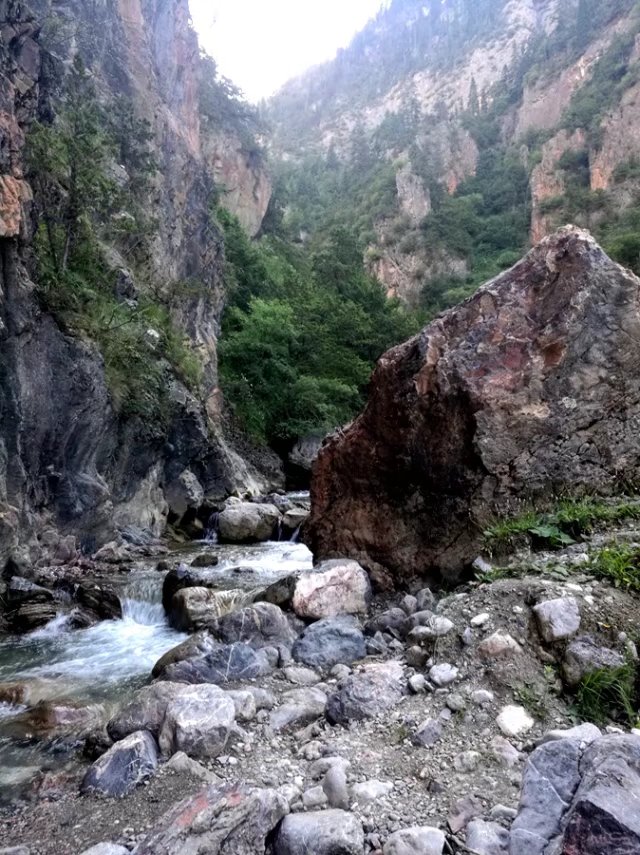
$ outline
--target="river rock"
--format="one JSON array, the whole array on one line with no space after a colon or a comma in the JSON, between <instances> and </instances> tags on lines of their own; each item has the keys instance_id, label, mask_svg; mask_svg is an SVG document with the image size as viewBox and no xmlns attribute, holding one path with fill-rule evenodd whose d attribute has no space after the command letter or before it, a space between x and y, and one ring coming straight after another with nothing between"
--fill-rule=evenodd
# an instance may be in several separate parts
<instances>
[{"instance_id":1,"label":"river rock","mask_svg":"<svg viewBox=\"0 0 640 855\"><path fill-rule=\"evenodd\" d=\"M6 618L11 631L18 633L26 633L45 625L57 616L58 608L55 603L53 593L47 589L21 577L14 576L9 581L3 598Z\"/></svg>"},{"instance_id":2,"label":"river rock","mask_svg":"<svg viewBox=\"0 0 640 855\"><path fill-rule=\"evenodd\" d=\"M136 855L214 855L255 855L265 851L266 839L290 809L284 796L272 789L259 789L241 782L211 787L181 802L164 816L150 833L136 848Z\"/></svg>"},{"instance_id":3,"label":"river rock","mask_svg":"<svg viewBox=\"0 0 640 855\"><path fill-rule=\"evenodd\" d=\"M281 515L279 511L274 505L245 502L241 502L228 506L218 517L218 531L220 539L224 542L239 543L261 542L270 540L273 536L276 528L281 519Z\"/></svg>"},{"instance_id":4,"label":"river rock","mask_svg":"<svg viewBox=\"0 0 640 855\"><path fill-rule=\"evenodd\" d=\"M507 855L509 843L509 832L496 822L489 822L478 819L469 823L466 830L466 844L475 855Z\"/></svg>"},{"instance_id":5,"label":"river rock","mask_svg":"<svg viewBox=\"0 0 640 855\"><path fill-rule=\"evenodd\" d=\"M533 608L539 631L543 639L548 643L552 643L570 638L579 631L581 620L580 611L577 600L573 597L567 597L541 602Z\"/></svg>"},{"instance_id":6,"label":"river rock","mask_svg":"<svg viewBox=\"0 0 640 855\"><path fill-rule=\"evenodd\" d=\"M122 618L122 608L120 599L115 590L109 586L90 582L79 582L75 588L74 597L81 606L94 614L98 620L113 620Z\"/></svg>"},{"instance_id":7,"label":"river rock","mask_svg":"<svg viewBox=\"0 0 640 855\"><path fill-rule=\"evenodd\" d=\"M350 617L327 618L310 625L295 642L292 648L292 655L295 660L313 668L323 671L327 671L337 664L349 665L358 660L365 658L366 654L365 638L356 621Z\"/></svg>"},{"instance_id":8,"label":"river rock","mask_svg":"<svg viewBox=\"0 0 640 855\"><path fill-rule=\"evenodd\" d=\"M471 298L441 315L410 340L381 357L371 382L368 406L349 426L325 440L313 471L313 507L304 537L318 559L338 554L354 558L389 584L424 576L457 578L482 550L483 533L490 518L505 515L520 498L551 497L564 492L615 489L622 471L631 482L640 478L640 435L637 424L640 401L640 286L637 277L609 259L588 232L569 226L546 238L520 262L479 289ZM631 378L621 398L619 377ZM605 449L605 453L587 453L584 449Z\"/></svg>"},{"instance_id":9,"label":"river rock","mask_svg":"<svg viewBox=\"0 0 640 855\"><path fill-rule=\"evenodd\" d=\"M348 614L365 614L370 604L372 593L368 575L356 561L346 560L330 560L319 565L314 572L302 574L298 580L293 599L293 608L297 615L303 618L314 620Z\"/></svg>"},{"instance_id":10,"label":"river rock","mask_svg":"<svg viewBox=\"0 0 640 855\"><path fill-rule=\"evenodd\" d=\"M173 597L168 616L170 623L176 630L194 632L212 624L222 616L235 611L253 600L253 592L237 589L221 591L212 590L206 587L187 587L177 592Z\"/></svg>"},{"instance_id":11,"label":"river rock","mask_svg":"<svg viewBox=\"0 0 640 855\"><path fill-rule=\"evenodd\" d=\"M158 747L152 735L146 731L139 731L114 744L108 751L91 766L85 775L81 785L81 793L96 793L110 797L120 797L126 795L154 774L158 764Z\"/></svg>"},{"instance_id":12,"label":"river rock","mask_svg":"<svg viewBox=\"0 0 640 855\"><path fill-rule=\"evenodd\" d=\"M346 855L362 855L364 848L364 833L360 821L352 814L342 810L331 809L326 811L294 814L285 817L276 834L274 844L274 855L311 855Z\"/></svg>"},{"instance_id":13,"label":"river rock","mask_svg":"<svg viewBox=\"0 0 640 855\"><path fill-rule=\"evenodd\" d=\"M257 697L249 690L230 690L226 693L234 703L236 720L242 722L252 721L256 716L258 708Z\"/></svg>"},{"instance_id":14,"label":"river rock","mask_svg":"<svg viewBox=\"0 0 640 855\"><path fill-rule=\"evenodd\" d=\"M598 645L591 636L585 636L571 642L566 649L563 664L563 673L567 684L571 687L575 687L589 674L599 670L609 669L613 670L622 667L625 663L624 657L615 651Z\"/></svg>"},{"instance_id":15,"label":"river rock","mask_svg":"<svg viewBox=\"0 0 640 855\"><path fill-rule=\"evenodd\" d=\"M282 522L283 531L287 536L292 537L306 521L309 515L309 510L305 508L292 508L285 513Z\"/></svg>"},{"instance_id":16,"label":"river rock","mask_svg":"<svg viewBox=\"0 0 640 855\"><path fill-rule=\"evenodd\" d=\"M186 687L168 702L159 738L160 749L166 757L180 751L195 759L207 759L216 757L223 753L235 723L235 705L233 699L215 685L197 685Z\"/></svg>"},{"instance_id":17,"label":"river rock","mask_svg":"<svg viewBox=\"0 0 640 855\"><path fill-rule=\"evenodd\" d=\"M191 567L195 569L202 568L209 568L217 566L219 562L219 557L216 553L204 552L195 557L191 562Z\"/></svg>"},{"instance_id":18,"label":"river rock","mask_svg":"<svg viewBox=\"0 0 640 855\"><path fill-rule=\"evenodd\" d=\"M316 720L324 714L327 702L327 695L318 688L301 688L287 692L282 696L283 704L271 712L269 719L269 726L274 731L282 731L300 728Z\"/></svg>"},{"instance_id":19,"label":"river rock","mask_svg":"<svg viewBox=\"0 0 640 855\"><path fill-rule=\"evenodd\" d=\"M436 828L426 826L408 828L397 831L390 835L383 848L383 855L442 855L445 842L445 836L443 832Z\"/></svg>"},{"instance_id":20,"label":"river rock","mask_svg":"<svg viewBox=\"0 0 640 855\"><path fill-rule=\"evenodd\" d=\"M259 602L250 606L231 612L213 623L210 628L211 634L224 643L244 642L256 648L268 646L276 647L281 646L290 647L297 638L297 634L281 608L274 604L263 602Z\"/></svg>"},{"instance_id":21,"label":"river rock","mask_svg":"<svg viewBox=\"0 0 640 855\"><path fill-rule=\"evenodd\" d=\"M205 683L222 684L254 679L270 673L274 666L266 650L255 650L247 644L225 644L218 642L206 634L199 634L197 643L189 640L166 654L155 665L152 673L154 677L168 681L194 684Z\"/></svg>"},{"instance_id":22,"label":"river rock","mask_svg":"<svg viewBox=\"0 0 640 855\"><path fill-rule=\"evenodd\" d=\"M197 573L185 564L181 563L176 567L172 568L166 575L163 582L162 595L162 601L165 611L170 618L171 616L171 611L174 596L182 589L196 587L207 587L207 583L203 580L202 575Z\"/></svg>"},{"instance_id":23,"label":"river rock","mask_svg":"<svg viewBox=\"0 0 640 855\"><path fill-rule=\"evenodd\" d=\"M138 731L145 730L158 737L163 723L168 703L183 691L185 687L183 683L159 682L144 687L137 692L133 699L114 715L107 725L107 732L112 740L119 741Z\"/></svg>"},{"instance_id":24,"label":"river rock","mask_svg":"<svg viewBox=\"0 0 640 855\"><path fill-rule=\"evenodd\" d=\"M365 665L360 672L353 674L340 683L336 692L328 698L326 714L327 718L332 724L346 724L350 721L374 717L396 706L406 693L406 682L402 667L395 661Z\"/></svg>"}]
</instances>

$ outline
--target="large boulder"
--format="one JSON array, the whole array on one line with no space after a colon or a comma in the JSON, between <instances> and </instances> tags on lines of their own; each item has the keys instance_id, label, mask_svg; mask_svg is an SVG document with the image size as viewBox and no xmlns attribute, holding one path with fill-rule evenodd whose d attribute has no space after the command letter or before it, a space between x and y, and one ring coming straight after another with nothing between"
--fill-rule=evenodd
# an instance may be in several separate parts
<instances>
[{"instance_id":1,"label":"large boulder","mask_svg":"<svg viewBox=\"0 0 640 855\"><path fill-rule=\"evenodd\" d=\"M267 646L280 646L291 647L297 637L296 633L282 610L279 606L265 602L259 602L250 606L233 611L211 624L210 633L221 641L229 644L237 642L247 643L256 648Z\"/></svg>"},{"instance_id":2,"label":"large boulder","mask_svg":"<svg viewBox=\"0 0 640 855\"><path fill-rule=\"evenodd\" d=\"M188 686L168 702L159 738L160 749L166 757L181 751L196 759L207 759L219 756L224 750L235 725L235 705L233 699L216 685L196 685Z\"/></svg>"},{"instance_id":3,"label":"large boulder","mask_svg":"<svg viewBox=\"0 0 640 855\"><path fill-rule=\"evenodd\" d=\"M137 692L133 699L116 713L107 724L107 731L111 739L119 741L136 732L145 730L158 737L164 721L167 705L185 689L185 685L181 683L163 682L158 682L142 688Z\"/></svg>"},{"instance_id":4,"label":"large boulder","mask_svg":"<svg viewBox=\"0 0 640 855\"><path fill-rule=\"evenodd\" d=\"M326 712L327 719L332 723L348 724L349 721L374 717L396 706L406 693L406 680L401 666L395 661L365 665L362 670L349 676L340 683L336 692L329 697Z\"/></svg>"},{"instance_id":5,"label":"large boulder","mask_svg":"<svg viewBox=\"0 0 640 855\"><path fill-rule=\"evenodd\" d=\"M244 783L235 783L211 787L181 802L164 816L150 833L136 848L137 855L213 855L254 855L265 852L266 839L289 810L287 800L275 790L254 788Z\"/></svg>"},{"instance_id":6,"label":"large boulder","mask_svg":"<svg viewBox=\"0 0 640 855\"><path fill-rule=\"evenodd\" d=\"M240 502L228 506L218 517L218 535L223 542L240 543L262 542L270 540L273 536L281 517L279 510L274 505L245 502Z\"/></svg>"},{"instance_id":7,"label":"large boulder","mask_svg":"<svg viewBox=\"0 0 640 855\"><path fill-rule=\"evenodd\" d=\"M195 632L213 623L220 617L236 610L253 601L256 592L237 589L218 591L205 587L187 587L175 593L167 616L172 627L181 631Z\"/></svg>"},{"instance_id":8,"label":"large boulder","mask_svg":"<svg viewBox=\"0 0 640 855\"><path fill-rule=\"evenodd\" d=\"M200 633L165 654L155 665L152 672L153 676L165 681L191 684L210 683L219 685L244 680L251 680L269 673L273 668L266 650L257 649L242 643L226 644L219 642L206 633Z\"/></svg>"},{"instance_id":9,"label":"large boulder","mask_svg":"<svg viewBox=\"0 0 640 855\"><path fill-rule=\"evenodd\" d=\"M314 572L302 574L297 582L293 599L293 608L298 616L315 620L345 614L366 614L371 601L371 586L367 573L356 561L348 560L325 561Z\"/></svg>"},{"instance_id":10,"label":"large boulder","mask_svg":"<svg viewBox=\"0 0 640 855\"><path fill-rule=\"evenodd\" d=\"M626 482L640 478L640 373L640 279L610 260L587 232L569 226L542 241L521 262L480 289L474 296L436 319L418 335L382 356L372 380L369 404L351 425L324 442L314 468L312 513L304 534L317 559L347 556L359 561L380 584L391 585L422 574L454 578L477 556L487 524L498 515L512 513L524 500L542 503L561 493L614 490L622 472Z\"/></svg>"},{"instance_id":11,"label":"large boulder","mask_svg":"<svg viewBox=\"0 0 640 855\"><path fill-rule=\"evenodd\" d=\"M275 837L274 848L275 855L336 855L361 855L364 850L364 834L361 822L352 814L342 810L333 809L317 812L291 814L283 820Z\"/></svg>"},{"instance_id":12,"label":"large boulder","mask_svg":"<svg viewBox=\"0 0 640 855\"><path fill-rule=\"evenodd\" d=\"M364 636L355 619L348 617L337 617L318 621L310 625L296 641L292 649L293 658L298 662L321 671L327 671L337 664L349 665L366 656L366 645Z\"/></svg>"},{"instance_id":13,"label":"large boulder","mask_svg":"<svg viewBox=\"0 0 640 855\"><path fill-rule=\"evenodd\" d=\"M531 755L525 769L520 809L511 829L509 855L543 855L550 852L572 855L600 855L604 853L640 853L640 737L631 735L613 735L597 739L587 746L576 738L545 743Z\"/></svg>"}]
</instances>

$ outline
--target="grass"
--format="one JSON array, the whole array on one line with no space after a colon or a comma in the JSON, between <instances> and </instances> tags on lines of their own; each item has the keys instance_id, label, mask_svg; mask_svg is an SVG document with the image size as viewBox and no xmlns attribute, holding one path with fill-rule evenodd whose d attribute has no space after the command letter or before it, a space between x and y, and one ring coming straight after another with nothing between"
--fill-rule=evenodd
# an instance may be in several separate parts
<instances>
[{"instance_id":1,"label":"grass","mask_svg":"<svg viewBox=\"0 0 640 855\"><path fill-rule=\"evenodd\" d=\"M635 705L635 665L630 662L615 669L601 669L586 675L581 682L577 693L576 708L582 720L604 725L609 720L624 717L630 726L635 726L638 720L638 711Z\"/></svg>"},{"instance_id":2,"label":"grass","mask_svg":"<svg viewBox=\"0 0 640 855\"><path fill-rule=\"evenodd\" d=\"M604 548L593 554L588 565L589 570L598 576L606 578L616 587L640 592L640 547L622 544Z\"/></svg>"},{"instance_id":3,"label":"grass","mask_svg":"<svg viewBox=\"0 0 640 855\"><path fill-rule=\"evenodd\" d=\"M620 522L627 519L640 519L640 503L631 501L611 502L590 498L577 500L570 499L561 501L554 509L547 512L528 511L516 517L498 520L484 532L485 541L488 548L493 551L502 551L513 547L514 543L519 537L526 536L532 541L533 545L545 548L561 548L572 543L591 532L596 528Z\"/></svg>"}]
</instances>

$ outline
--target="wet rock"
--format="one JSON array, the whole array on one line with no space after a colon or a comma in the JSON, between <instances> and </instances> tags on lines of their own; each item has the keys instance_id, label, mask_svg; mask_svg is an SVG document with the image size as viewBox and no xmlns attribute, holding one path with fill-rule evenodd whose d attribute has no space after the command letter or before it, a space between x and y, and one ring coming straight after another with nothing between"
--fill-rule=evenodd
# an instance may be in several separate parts
<instances>
[{"instance_id":1,"label":"wet rock","mask_svg":"<svg viewBox=\"0 0 640 855\"><path fill-rule=\"evenodd\" d=\"M467 825L466 836L466 845L477 855L507 855L509 843L509 832L497 823L493 822L487 822L483 820L474 820Z\"/></svg>"},{"instance_id":2,"label":"wet rock","mask_svg":"<svg viewBox=\"0 0 640 855\"><path fill-rule=\"evenodd\" d=\"M265 649L255 650L247 644L223 644L213 639L206 633L201 633L166 654L155 665L152 673L154 677L166 681L196 684L203 683L223 684L245 680L251 680L270 673L274 667Z\"/></svg>"},{"instance_id":3,"label":"wet rock","mask_svg":"<svg viewBox=\"0 0 640 855\"><path fill-rule=\"evenodd\" d=\"M219 557L216 553L205 552L195 557L192 561L190 566L195 569L202 568L208 568L217 566L219 562Z\"/></svg>"},{"instance_id":4,"label":"wet rock","mask_svg":"<svg viewBox=\"0 0 640 855\"><path fill-rule=\"evenodd\" d=\"M637 277L610 260L587 232L568 226L543 240L520 262L479 289L474 296L434 320L416 336L383 356L373 376L368 407L344 430L325 439L314 468L312 488L314 500L306 536L315 556L338 554L355 558L367 569L382 565L398 583L430 574L455 579L482 550L484 522L492 515L501 516L521 497L592 489L599 492L618 483L621 464L632 482L640 474L639 435L634 426L640 397L635 368L640 348L640 292ZM620 408L618 378L633 377ZM605 455L585 453L585 448L606 449ZM619 329L635 331L621 336Z\"/></svg>"},{"instance_id":5,"label":"wet rock","mask_svg":"<svg viewBox=\"0 0 640 855\"><path fill-rule=\"evenodd\" d=\"M203 759L214 758L223 753L235 723L235 705L233 699L215 685L198 685L186 687L168 702L159 738L160 749L166 757L180 751L195 759Z\"/></svg>"},{"instance_id":6,"label":"wet rock","mask_svg":"<svg viewBox=\"0 0 640 855\"><path fill-rule=\"evenodd\" d=\"M237 543L263 542L271 539L277 526L281 519L280 511L273 505L241 502L228 506L218 517L218 531L220 539L224 542Z\"/></svg>"},{"instance_id":7,"label":"wet rock","mask_svg":"<svg viewBox=\"0 0 640 855\"><path fill-rule=\"evenodd\" d=\"M367 665L341 682L336 692L328 698L326 713L327 719L334 724L346 724L352 720L356 721L376 716L396 706L405 694L406 681L401 666L394 661L384 663Z\"/></svg>"},{"instance_id":8,"label":"wet rock","mask_svg":"<svg viewBox=\"0 0 640 855\"><path fill-rule=\"evenodd\" d=\"M100 620L113 620L122 618L122 608L119 596L112 587L82 581L77 586L74 593L75 599L81 606L94 614Z\"/></svg>"},{"instance_id":9,"label":"wet rock","mask_svg":"<svg viewBox=\"0 0 640 855\"><path fill-rule=\"evenodd\" d=\"M338 664L349 665L366 656L365 638L356 621L348 617L337 617L319 621L310 625L295 642L292 648L292 655L295 660L313 668L326 671Z\"/></svg>"},{"instance_id":10,"label":"wet rock","mask_svg":"<svg viewBox=\"0 0 640 855\"><path fill-rule=\"evenodd\" d=\"M10 683L0 683L0 703L4 703L14 705L21 705L28 702L29 694L29 688L27 684L14 682Z\"/></svg>"},{"instance_id":11,"label":"wet rock","mask_svg":"<svg viewBox=\"0 0 640 855\"><path fill-rule=\"evenodd\" d=\"M280 793L271 789L258 789L242 782L211 787L183 801L165 815L151 832L137 847L135 855L189 855L196 852L208 855L254 855L265 850L266 839L289 810L288 802Z\"/></svg>"},{"instance_id":12,"label":"wet rock","mask_svg":"<svg viewBox=\"0 0 640 855\"><path fill-rule=\"evenodd\" d=\"M289 537L293 536L305 522L309 515L309 511L304 508L292 508L285 513L283 517L282 524L283 532Z\"/></svg>"},{"instance_id":13,"label":"wet rock","mask_svg":"<svg viewBox=\"0 0 640 855\"><path fill-rule=\"evenodd\" d=\"M162 602L166 613L170 618L174 596L181 590L186 588L201 587L206 587L202 577L182 562L176 567L172 568L165 577L163 582L162 597Z\"/></svg>"},{"instance_id":14,"label":"wet rock","mask_svg":"<svg viewBox=\"0 0 640 855\"><path fill-rule=\"evenodd\" d=\"M274 842L274 855L309 855L311 850L316 855L362 855L364 848L364 834L361 823L351 813L333 809L314 813L295 814L285 817L276 834Z\"/></svg>"},{"instance_id":15,"label":"wet rock","mask_svg":"<svg viewBox=\"0 0 640 855\"><path fill-rule=\"evenodd\" d=\"M313 573L302 574L297 582L293 600L293 609L299 617L315 620L349 614L366 614L371 600L371 587L368 575L356 561L346 560L331 560L323 563L317 567Z\"/></svg>"},{"instance_id":16,"label":"wet rock","mask_svg":"<svg viewBox=\"0 0 640 855\"><path fill-rule=\"evenodd\" d=\"M291 647L297 636L285 614L279 606L264 602L260 602L232 612L211 624L210 631L214 637L228 644L238 642L243 642L257 648L267 646L280 646Z\"/></svg>"},{"instance_id":17,"label":"wet rock","mask_svg":"<svg viewBox=\"0 0 640 855\"><path fill-rule=\"evenodd\" d=\"M213 626L220 617L236 611L246 604L251 602L253 598L253 592L237 589L218 591L203 587L187 587L177 592L173 597L172 602L168 615L171 626L180 631L194 632L204 627Z\"/></svg>"},{"instance_id":18,"label":"wet rock","mask_svg":"<svg viewBox=\"0 0 640 855\"><path fill-rule=\"evenodd\" d=\"M570 638L579 631L581 620L580 611L577 600L573 597L568 597L541 602L533 609L541 637L548 643L552 643Z\"/></svg>"},{"instance_id":19,"label":"wet rock","mask_svg":"<svg viewBox=\"0 0 640 855\"><path fill-rule=\"evenodd\" d=\"M21 577L12 577L7 585L4 597L5 616L10 630L16 633L26 633L45 625L57 616L58 610L52 592Z\"/></svg>"},{"instance_id":20,"label":"wet rock","mask_svg":"<svg viewBox=\"0 0 640 855\"><path fill-rule=\"evenodd\" d=\"M99 714L95 707L84 705L70 701L59 701L41 700L24 714L23 720L30 729L43 732L59 730L87 730L97 719Z\"/></svg>"},{"instance_id":21,"label":"wet rock","mask_svg":"<svg viewBox=\"0 0 640 855\"><path fill-rule=\"evenodd\" d=\"M118 742L91 766L85 775L81 785L82 794L95 793L110 797L120 797L126 795L153 775L158 765L158 748L152 735L146 731L139 731Z\"/></svg>"},{"instance_id":22,"label":"wet rock","mask_svg":"<svg viewBox=\"0 0 640 855\"><path fill-rule=\"evenodd\" d=\"M255 598L256 601L272 603L279 606L284 609L290 609L294 595L297 579L297 575L293 574L276 581L258 593Z\"/></svg>"},{"instance_id":23,"label":"wet rock","mask_svg":"<svg viewBox=\"0 0 640 855\"><path fill-rule=\"evenodd\" d=\"M482 641L478 646L478 652L481 657L486 660L491 660L511 657L523 651L520 645L507 633L498 631Z\"/></svg>"},{"instance_id":24,"label":"wet rock","mask_svg":"<svg viewBox=\"0 0 640 855\"><path fill-rule=\"evenodd\" d=\"M533 727L535 722L523 707L508 705L500 713L497 719L497 723L502 733L506 736L516 737L525 734Z\"/></svg>"},{"instance_id":25,"label":"wet rock","mask_svg":"<svg viewBox=\"0 0 640 855\"><path fill-rule=\"evenodd\" d=\"M319 689L313 688L303 688L286 692L283 696L283 704L271 712L269 719L270 729L276 732L300 728L316 720L324 714L327 702L327 695Z\"/></svg>"},{"instance_id":26,"label":"wet rock","mask_svg":"<svg viewBox=\"0 0 640 855\"><path fill-rule=\"evenodd\" d=\"M107 732L113 741L119 741L138 731L145 730L158 737L164 720L167 704L185 689L184 684L167 682L158 682L140 689L136 694L131 702L126 705L114 715L107 725Z\"/></svg>"},{"instance_id":27,"label":"wet rock","mask_svg":"<svg viewBox=\"0 0 640 855\"><path fill-rule=\"evenodd\" d=\"M625 664L625 660L623 656L615 651L598 645L591 636L585 636L570 643L566 650L563 665L563 672L567 684L572 687L577 686L585 676L598 670L619 668Z\"/></svg>"},{"instance_id":28,"label":"wet rock","mask_svg":"<svg viewBox=\"0 0 640 855\"><path fill-rule=\"evenodd\" d=\"M425 827L413 827L400 830L390 835L383 848L383 855L442 855L445 842L445 836L443 832L436 828L424 826Z\"/></svg>"}]
</instances>

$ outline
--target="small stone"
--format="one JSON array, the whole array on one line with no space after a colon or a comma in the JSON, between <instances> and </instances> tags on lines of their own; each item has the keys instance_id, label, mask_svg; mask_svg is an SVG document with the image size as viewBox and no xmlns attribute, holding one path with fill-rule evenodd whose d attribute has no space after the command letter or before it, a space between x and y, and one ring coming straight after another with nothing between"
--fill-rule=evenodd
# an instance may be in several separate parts
<instances>
[{"instance_id":1,"label":"small stone","mask_svg":"<svg viewBox=\"0 0 640 855\"><path fill-rule=\"evenodd\" d=\"M408 681L410 689L413 694L420 694L426 692L426 681L425 677L421 674L416 674L411 676Z\"/></svg>"},{"instance_id":2,"label":"small stone","mask_svg":"<svg viewBox=\"0 0 640 855\"><path fill-rule=\"evenodd\" d=\"M491 691L487 690L475 690L471 696L472 700L475 705L483 707L488 706L494 702L494 695Z\"/></svg>"},{"instance_id":3,"label":"small stone","mask_svg":"<svg viewBox=\"0 0 640 855\"><path fill-rule=\"evenodd\" d=\"M581 620L580 611L577 600L573 597L567 597L543 602L533 608L541 636L548 643L552 643L572 637L579 631Z\"/></svg>"},{"instance_id":4,"label":"small stone","mask_svg":"<svg viewBox=\"0 0 640 855\"><path fill-rule=\"evenodd\" d=\"M322 788L327 797L328 802L331 807L349 810L350 802L347 784L346 770L343 765L334 765L327 771L322 784Z\"/></svg>"},{"instance_id":5,"label":"small stone","mask_svg":"<svg viewBox=\"0 0 640 855\"><path fill-rule=\"evenodd\" d=\"M449 709L453 712L459 712L465 709L466 705L465 700L462 695L453 693L449 695L446 700L446 704Z\"/></svg>"},{"instance_id":6,"label":"small stone","mask_svg":"<svg viewBox=\"0 0 640 855\"><path fill-rule=\"evenodd\" d=\"M402 610L408 615L411 615L418 611L418 602L417 598L411 595L406 595L401 601L399 605Z\"/></svg>"},{"instance_id":7,"label":"small stone","mask_svg":"<svg viewBox=\"0 0 640 855\"><path fill-rule=\"evenodd\" d=\"M498 726L504 735L514 737L522 735L530 731L533 727L535 723L533 719L522 706L508 705L502 710L497 719Z\"/></svg>"},{"instance_id":8,"label":"small stone","mask_svg":"<svg viewBox=\"0 0 640 855\"><path fill-rule=\"evenodd\" d=\"M470 620L470 625L475 628L479 628L485 625L489 621L491 617L489 613L481 613Z\"/></svg>"},{"instance_id":9,"label":"small stone","mask_svg":"<svg viewBox=\"0 0 640 855\"><path fill-rule=\"evenodd\" d=\"M431 611L435 608L436 602L434 594L428 587L418 592L416 596L417 606L417 611Z\"/></svg>"},{"instance_id":10,"label":"small stone","mask_svg":"<svg viewBox=\"0 0 640 855\"><path fill-rule=\"evenodd\" d=\"M321 677L317 672L309 668L292 665L285 668L283 672L286 679L293 684L301 686L312 686L320 682Z\"/></svg>"},{"instance_id":11,"label":"small stone","mask_svg":"<svg viewBox=\"0 0 640 855\"><path fill-rule=\"evenodd\" d=\"M469 823L466 832L466 841L468 848L478 855L507 855L509 842L509 832L496 823L477 819Z\"/></svg>"},{"instance_id":12,"label":"small stone","mask_svg":"<svg viewBox=\"0 0 640 855\"><path fill-rule=\"evenodd\" d=\"M513 768L520 762L521 756L517 749L507 740L502 736L495 736L491 743L491 748L494 755L501 764L508 768Z\"/></svg>"},{"instance_id":13,"label":"small stone","mask_svg":"<svg viewBox=\"0 0 640 855\"><path fill-rule=\"evenodd\" d=\"M328 804L328 798L324 790L320 785L309 789L303 793L302 799L305 809L310 810L321 808Z\"/></svg>"},{"instance_id":14,"label":"small stone","mask_svg":"<svg viewBox=\"0 0 640 855\"><path fill-rule=\"evenodd\" d=\"M478 652L482 658L489 660L507 657L521 652L521 647L509 634L498 631L482 641L478 646Z\"/></svg>"},{"instance_id":15,"label":"small stone","mask_svg":"<svg viewBox=\"0 0 640 855\"><path fill-rule=\"evenodd\" d=\"M425 747L431 747L439 741L443 732L443 722L437 719L430 718L424 721L418 728L411 738L413 744Z\"/></svg>"},{"instance_id":16,"label":"small stone","mask_svg":"<svg viewBox=\"0 0 640 855\"><path fill-rule=\"evenodd\" d=\"M413 827L399 830L391 834L383 847L383 855L442 855L445 843L445 836L443 832L436 828L424 826L425 827Z\"/></svg>"},{"instance_id":17,"label":"small stone","mask_svg":"<svg viewBox=\"0 0 640 855\"><path fill-rule=\"evenodd\" d=\"M454 766L457 771L468 773L476 770L481 760L481 755L479 752L471 751L465 751L457 755L454 759Z\"/></svg>"},{"instance_id":18,"label":"small stone","mask_svg":"<svg viewBox=\"0 0 640 855\"><path fill-rule=\"evenodd\" d=\"M490 819L510 823L516 818L518 811L514 808L513 808L500 804L493 807L490 812Z\"/></svg>"},{"instance_id":19,"label":"small stone","mask_svg":"<svg viewBox=\"0 0 640 855\"><path fill-rule=\"evenodd\" d=\"M459 669L452 665L447 663L438 665L432 667L429 672L429 678L437 687L444 687L450 684L456 680L459 674Z\"/></svg>"},{"instance_id":20,"label":"small stone","mask_svg":"<svg viewBox=\"0 0 640 855\"><path fill-rule=\"evenodd\" d=\"M388 795L393 791L394 787L393 783L375 780L371 780L366 782L354 784L352 788L353 799L360 804L366 804L374 802Z\"/></svg>"},{"instance_id":21,"label":"small stone","mask_svg":"<svg viewBox=\"0 0 640 855\"><path fill-rule=\"evenodd\" d=\"M405 657L408 666L420 670L424 668L429 658L428 653L421 647L415 645L408 648L406 652Z\"/></svg>"}]
</instances>

